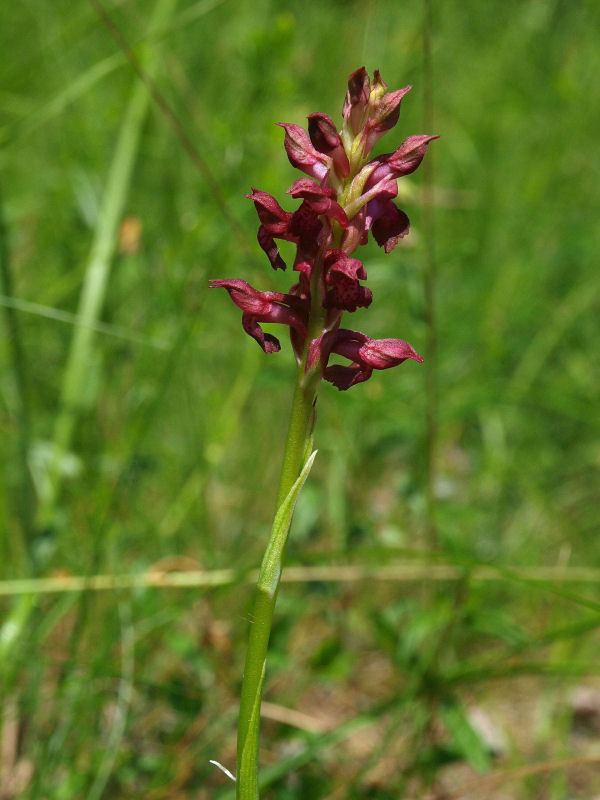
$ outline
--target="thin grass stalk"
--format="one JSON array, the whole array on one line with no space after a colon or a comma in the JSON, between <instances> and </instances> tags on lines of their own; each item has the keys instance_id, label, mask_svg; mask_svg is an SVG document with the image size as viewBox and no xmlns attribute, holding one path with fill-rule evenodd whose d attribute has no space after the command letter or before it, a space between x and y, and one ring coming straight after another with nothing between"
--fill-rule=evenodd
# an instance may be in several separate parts
<instances>
[{"instance_id":1,"label":"thin grass stalk","mask_svg":"<svg viewBox=\"0 0 600 800\"><path fill-rule=\"evenodd\" d=\"M424 196L423 223L425 246L424 281L424 315L426 331L425 354L425 418L426 424L425 447L427 529L429 547L434 550L437 546L435 479L438 426L438 398L437 343L435 296L436 272L434 208L434 167L432 153L424 162ZM424 0L423 49L424 95L424 130L434 130L433 73L432 64L432 13L431 0Z\"/></svg>"},{"instance_id":2,"label":"thin grass stalk","mask_svg":"<svg viewBox=\"0 0 600 800\"><path fill-rule=\"evenodd\" d=\"M69 736L77 726L77 705L88 692L87 683L72 680L72 672L78 661L78 651L87 622L90 602L93 596L84 591L76 599L78 604L72 609L63 607L63 614L57 613L61 610L57 603L54 612L55 617L54 624L47 626L54 631L67 611L72 613L75 620L65 660L59 666L55 685L51 694L51 714L54 721L51 734L33 745L39 749L35 759L36 765L30 795L35 798L41 795L47 777L56 767L56 761L63 752ZM44 637L40 636L37 645L41 654L43 651ZM32 700L36 706L39 701L39 691Z\"/></svg>"},{"instance_id":3,"label":"thin grass stalk","mask_svg":"<svg viewBox=\"0 0 600 800\"><path fill-rule=\"evenodd\" d=\"M117 241L118 228L123 212L132 177L142 131L149 107L149 95L145 86L136 80L131 93L117 140L97 221L76 316L76 322L61 387L60 408L55 425L51 461L41 489L37 523L40 530L51 528L62 482L61 459L70 448L78 416L80 400L86 378L86 371L93 349L96 331L103 328L100 318ZM177 0L157 0L148 28L149 37L153 36L167 24L173 13ZM19 606L34 608L26 594L16 606L8 622L8 627L17 613L22 616L21 628L30 620L28 614L23 614ZM149 72L155 72L159 63L159 53L148 46L144 54ZM45 756L49 751L66 729L64 725L56 730L51 743L46 747ZM99 773L94 789L102 792L106 777ZM67 676L64 672L58 685L61 693ZM82 628L77 625L73 648Z\"/></svg>"},{"instance_id":4,"label":"thin grass stalk","mask_svg":"<svg viewBox=\"0 0 600 800\"><path fill-rule=\"evenodd\" d=\"M236 216L230 209L225 199L220 183L215 177L211 168L188 134L181 121L156 84L153 75L142 64L117 26L106 12L99 0L90 0L107 29L116 42L142 82L147 88L153 101L175 134L184 150L208 186L213 200L222 215L236 236L247 257L252 263L256 263L256 258L245 230Z\"/></svg>"},{"instance_id":5,"label":"thin grass stalk","mask_svg":"<svg viewBox=\"0 0 600 800\"><path fill-rule=\"evenodd\" d=\"M23 535L23 549L31 561L32 558L32 545L34 534L34 492L28 461L31 437L30 432L30 418L27 365L18 317L14 308L7 304L4 311L7 334L7 344L15 384L19 468L20 472L20 484L18 498L18 509ZM14 285L10 262L10 250L8 240L8 231L5 219L3 194L0 186L0 278L3 295L9 300L13 299Z\"/></svg>"},{"instance_id":6,"label":"thin grass stalk","mask_svg":"<svg viewBox=\"0 0 600 800\"><path fill-rule=\"evenodd\" d=\"M117 240L117 233L132 176L142 129L149 106L149 95L145 86L136 81L131 94L120 129L94 235L77 314L83 324L75 326L61 388L60 409L55 425L51 461L41 490L36 525L38 531L51 527L62 481L60 466L62 456L70 447L79 409L79 404L94 343L94 334L102 308ZM26 593L21 596L0 629L0 657L6 658L30 621L37 602L37 596ZM160 30L166 25L172 14L177 0L157 0L149 25L149 32ZM158 67L158 52L148 49L145 53L148 69L154 73ZM37 558L36 570L42 567Z\"/></svg>"},{"instance_id":7,"label":"thin grass stalk","mask_svg":"<svg viewBox=\"0 0 600 800\"><path fill-rule=\"evenodd\" d=\"M581 567L516 567L504 570L492 567L426 563L422 564L398 563L381 566L334 565L312 566L288 566L281 580L287 583L308 583L312 582L349 583L365 581L409 583L425 581L446 582L462 581L467 570L470 580L480 582L521 582L557 593L557 584L597 584L600 580L600 569ZM252 570L241 575L235 569L217 569L163 572L159 570L136 574L96 574L85 576L67 576L0 581L0 596L37 595L128 590L140 588L154 588L159 589L180 588L209 589L238 583L256 584L259 572ZM600 603L562 592L560 596L596 611L600 609Z\"/></svg>"},{"instance_id":8,"label":"thin grass stalk","mask_svg":"<svg viewBox=\"0 0 600 800\"><path fill-rule=\"evenodd\" d=\"M124 52L116 52L94 63L66 86L33 112L22 119L8 122L0 127L0 140L10 144L14 141L19 141L60 115L69 104L76 103L81 96L93 90L94 86L121 67L127 57ZM182 11L163 28L146 32L134 43L136 48L145 45L155 46L172 32L191 24L227 0L207 0L193 4Z\"/></svg>"},{"instance_id":9,"label":"thin grass stalk","mask_svg":"<svg viewBox=\"0 0 600 800\"><path fill-rule=\"evenodd\" d=\"M87 800L100 800L104 793L116 760L125 732L129 710L133 699L135 663L135 636L130 603L124 602L119 604L119 612L121 624L121 673L113 720L103 756L93 783L87 795Z\"/></svg>"},{"instance_id":10,"label":"thin grass stalk","mask_svg":"<svg viewBox=\"0 0 600 800\"><path fill-rule=\"evenodd\" d=\"M86 322L75 314L53 307L9 296L0 294L0 305L20 312L37 316L70 325L83 326ZM89 326L93 331L129 342L133 344L151 347L160 350L167 350L169 346L168 342L158 339L152 339L131 329L105 322L97 322Z\"/></svg>"},{"instance_id":11,"label":"thin grass stalk","mask_svg":"<svg viewBox=\"0 0 600 800\"><path fill-rule=\"evenodd\" d=\"M94 342L94 328L97 324L103 307L113 257L116 249L118 228L123 212L132 177L142 131L149 107L150 97L146 86L136 80L122 122L109 171L78 306L77 316L83 323L75 327L61 386L59 410L54 429L51 459L41 493L38 523L42 529L51 526L62 482L61 460L71 446ZM173 13L176 0L157 0L148 30L150 36L165 26ZM146 50L147 72L154 75L159 63L157 50Z\"/></svg>"}]
</instances>

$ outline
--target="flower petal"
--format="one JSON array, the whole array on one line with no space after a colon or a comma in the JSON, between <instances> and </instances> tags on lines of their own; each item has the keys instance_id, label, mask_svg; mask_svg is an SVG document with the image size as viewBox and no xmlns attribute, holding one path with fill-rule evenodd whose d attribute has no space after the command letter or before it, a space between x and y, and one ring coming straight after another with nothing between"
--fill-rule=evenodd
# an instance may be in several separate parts
<instances>
[{"instance_id":1,"label":"flower petal","mask_svg":"<svg viewBox=\"0 0 600 800\"><path fill-rule=\"evenodd\" d=\"M361 245L366 245L368 240L368 227L366 227L366 221L367 207L363 206L352 218L348 227L344 232L341 247L346 254L351 254Z\"/></svg>"},{"instance_id":2,"label":"flower petal","mask_svg":"<svg viewBox=\"0 0 600 800\"><path fill-rule=\"evenodd\" d=\"M408 216L393 203L386 198L382 200L376 198L367 204L367 215L366 226L371 229L373 235L379 246L384 248L387 255L397 246L399 239L409 234L410 222Z\"/></svg>"},{"instance_id":3,"label":"flower petal","mask_svg":"<svg viewBox=\"0 0 600 800\"><path fill-rule=\"evenodd\" d=\"M308 301L300 297L276 292L261 292L255 289L246 282L239 279L209 280L209 288L225 288L233 301L244 313L242 320L244 330L255 339L266 352L274 352L280 347L275 348L275 343L279 344L275 338L267 334L263 334L257 322L267 322L287 325L294 329L300 338L306 338L306 326L304 318L308 312Z\"/></svg>"},{"instance_id":4,"label":"flower petal","mask_svg":"<svg viewBox=\"0 0 600 800\"><path fill-rule=\"evenodd\" d=\"M324 261L325 268L328 280L331 275L337 273L341 273L346 275L354 280L362 279L363 280L367 278L367 274L363 264L359 259L351 258L342 249L332 249L327 252Z\"/></svg>"},{"instance_id":5,"label":"flower petal","mask_svg":"<svg viewBox=\"0 0 600 800\"><path fill-rule=\"evenodd\" d=\"M346 357L352 362L349 366L337 365L328 366L324 371L324 378L335 385L340 390L346 390L352 386L365 381L371 377L373 369L387 369L398 365L411 358L422 364L423 359L408 343L397 339L388 339L372 340L363 333L344 329L339 329L330 340L330 352Z\"/></svg>"},{"instance_id":6,"label":"flower petal","mask_svg":"<svg viewBox=\"0 0 600 800\"><path fill-rule=\"evenodd\" d=\"M362 170L368 174L364 183L363 193L369 201L372 196L386 195L391 198L397 196L397 179L413 172L417 169L423 159L430 141L439 138L438 136L419 136L409 137L395 152L382 155L368 163Z\"/></svg>"},{"instance_id":7,"label":"flower petal","mask_svg":"<svg viewBox=\"0 0 600 800\"><path fill-rule=\"evenodd\" d=\"M276 123L285 130L284 146L290 162L292 166L321 181L326 175L329 167L329 161L328 157L318 152L313 146L307 133L302 127L289 123Z\"/></svg>"},{"instance_id":8,"label":"flower petal","mask_svg":"<svg viewBox=\"0 0 600 800\"><path fill-rule=\"evenodd\" d=\"M365 381L371 377L372 371L354 363L352 366L334 365L328 366L324 372L324 379L334 385L338 390L343 391L347 390L352 386Z\"/></svg>"},{"instance_id":9,"label":"flower petal","mask_svg":"<svg viewBox=\"0 0 600 800\"><path fill-rule=\"evenodd\" d=\"M279 250L275 242L273 237L263 225L258 228L257 239L260 246L266 254L273 268L285 270L286 269L286 265L280 254Z\"/></svg>"},{"instance_id":10,"label":"flower petal","mask_svg":"<svg viewBox=\"0 0 600 800\"><path fill-rule=\"evenodd\" d=\"M399 177L410 174L416 170L421 163L425 155L429 142L441 137L438 136L416 135L407 138L395 152L386 156L382 156L381 159L386 161L395 176Z\"/></svg>"},{"instance_id":11,"label":"flower petal","mask_svg":"<svg viewBox=\"0 0 600 800\"><path fill-rule=\"evenodd\" d=\"M423 359L414 349L410 344L402 340L389 338L374 340L370 339L360 347L360 356L362 363L367 364L373 368L381 370L390 368L398 365L409 359L415 360L419 363L423 363Z\"/></svg>"},{"instance_id":12,"label":"flower petal","mask_svg":"<svg viewBox=\"0 0 600 800\"><path fill-rule=\"evenodd\" d=\"M268 232L272 235L280 235L286 232L292 213L284 211L273 196L268 193L252 188L252 194L246 195L246 198L253 200L261 223Z\"/></svg>"},{"instance_id":13,"label":"flower petal","mask_svg":"<svg viewBox=\"0 0 600 800\"><path fill-rule=\"evenodd\" d=\"M397 124L399 118L401 101L406 94L411 90L412 86L407 86L402 89L392 92L384 94L379 101L374 112L370 117L365 126L364 133L364 153L369 154L376 142L389 130Z\"/></svg>"},{"instance_id":14,"label":"flower petal","mask_svg":"<svg viewBox=\"0 0 600 800\"><path fill-rule=\"evenodd\" d=\"M242 319L242 324L245 332L256 340L265 353L279 352L281 348L279 340L271 334L264 332L254 317L248 314L243 314Z\"/></svg>"},{"instance_id":15,"label":"flower petal","mask_svg":"<svg viewBox=\"0 0 600 800\"><path fill-rule=\"evenodd\" d=\"M334 219L339 223L342 228L348 227L348 220L346 214L341 206L333 199L336 195L335 191L331 188L321 186L310 179L300 178L294 182L287 192L296 198L302 197L314 212L319 215L325 215Z\"/></svg>"},{"instance_id":16,"label":"flower petal","mask_svg":"<svg viewBox=\"0 0 600 800\"><path fill-rule=\"evenodd\" d=\"M359 307L368 307L372 301L372 294L369 289L360 285L359 279L366 279L366 272L361 261L350 257L341 250L330 250L326 255L324 262L326 273L326 284L331 287L327 293L324 304L328 308L336 308L353 312Z\"/></svg>"},{"instance_id":17,"label":"flower petal","mask_svg":"<svg viewBox=\"0 0 600 800\"><path fill-rule=\"evenodd\" d=\"M254 315L263 315L271 309L274 300L280 302L285 300L285 295L277 293L264 293L255 289L245 281L240 279L214 279L209 281L209 288L225 288L233 301L238 307L246 313Z\"/></svg>"},{"instance_id":18,"label":"flower petal","mask_svg":"<svg viewBox=\"0 0 600 800\"><path fill-rule=\"evenodd\" d=\"M342 179L348 178L350 171L350 165L339 134L332 120L327 114L321 113L314 113L308 116L308 132L312 143L317 150L326 155L332 159L336 174Z\"/></svg>"},{"instance_id":19,"label":"flower petal","mask_svg":"<svg viewBox=\"0 0 600 800\"><path fill-rule=\"evenodd\" d=\"M341 329L337 332L332 344L331 351L365 367L382 370L396 366L408 359L412 359L423 364L423 359L408 342L397 339L383 339L375 340L371 339L361 332Z\"/></svg>"}]
</instances>

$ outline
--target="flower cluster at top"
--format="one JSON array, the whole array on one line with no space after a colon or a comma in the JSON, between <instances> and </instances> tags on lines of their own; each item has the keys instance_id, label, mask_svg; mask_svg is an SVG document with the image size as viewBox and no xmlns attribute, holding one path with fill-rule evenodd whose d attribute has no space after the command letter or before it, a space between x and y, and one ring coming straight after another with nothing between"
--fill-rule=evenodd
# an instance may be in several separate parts
<instances>
[{"instance_id":1,"label":"flower cluster at top","mask_svg":"<svg viewBox=\"0 0 600 800\"><path fill-rule=\"evenodd\" d=\"M274 269L287 269L275 240L284 240L297 245L293 267L299 278L287 294L258 291L241 279L210 280L211 288L224 287L242 312L242 327L268 353L280 351L279 340L261 329L260 322L281 323L290 327L291 340L299 365L303 365L307 377L324 378L342 391L369 378L373 370L393 367L408 359L423 360L408 343L397 339L374 340L356 331L340 328L342 313L371 305L372 292L360 282L367 278L365 266L351 254L367 242L369 231L388 254L409 231L409 217L391 201L397 196L397 179L413 172L420 165L430 141L439 137L426 135L409 136L396 151L368 160L375 143L398 122L402 99L411 86L390 93L376 70L372 82L363 66L349 77L340 133L328 115L316 112L308 116L308 132L293 123L279 123L285 130L284 148L292 165L308 176L296 180L287 192L302 203L294 212L285 211L271 194L254 189L248 198L253 200L259 217L258 241ZM350 365L327 364L332 353L349 359Z\"/></svg>"}]
</instances>

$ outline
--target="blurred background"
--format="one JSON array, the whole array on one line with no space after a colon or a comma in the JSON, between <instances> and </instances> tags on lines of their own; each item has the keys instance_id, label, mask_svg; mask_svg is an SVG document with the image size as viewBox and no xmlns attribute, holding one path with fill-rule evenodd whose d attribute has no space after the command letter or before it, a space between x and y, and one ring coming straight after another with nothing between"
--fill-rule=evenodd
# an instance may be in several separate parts
<instances>
[{"instance_id":1,"label":"blurred background","mask_svg":"<svg viewBox=\"0 0 600 800\"><path fill-rule=\"evenodd\" d=\"M407 338L428 361L374 374L370 382L340 394L327 383L320 391L316 445L320 451L295 516L270 653L261 754L266 798L472 798L561 800L600 797L599 276L598 270L600 6L593 0L286 2L258 0L104 0L101 8L90 2L21 0L0 7L0 258L1 579L0 583L2 711L0 796L4 799L231 798L231 783L208 760L234 767L237 706L252 592L250 583L270 527L295 369L286 335L279 354L267 357L241 329L239 313L224 292L207 292L208 278L243 278L259 288L286 291L290 274L274 273L256 242L256 211L244 195L255 185L293 209L284 192L297 176L285 157L278 120L304 125L307 113L324 110L338 123L348 75L363 64L394 89L412 83L398 126L379 143L378 152L390 152L412 133L441 134L428 153L431 166L400 182L399 204L411 217L411 234L389 257L373 244L361 251L375 302L347 322L371 336ZM100 575L86 592L74 579Z\"/></svg>"}]
</instances>

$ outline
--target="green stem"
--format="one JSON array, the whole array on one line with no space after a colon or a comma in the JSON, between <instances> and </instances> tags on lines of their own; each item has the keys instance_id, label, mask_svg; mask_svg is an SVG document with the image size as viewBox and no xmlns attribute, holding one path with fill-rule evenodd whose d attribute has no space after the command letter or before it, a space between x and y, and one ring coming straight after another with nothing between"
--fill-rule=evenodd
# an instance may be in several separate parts
<instances>
[{"instance_id":1,"label":"green stem","mask_svg":"<svg viewBox=\"0 0 600 800\"><path fill-rule=\"evenodd\" d=\"M275 519L259 575L243 679L238 729L237 782L237 800L258 800L258 742L260 722L260 709L265 672L267 650L282 568L283 554L296 497L312 463L309 455L314 417L314 404L318 381L308 380L305 373L306 356L299 365L292 405L277 501Z\"/></svg>"},{"instance_id":2,"label":"green stem","mask_svg":"<svg viewBox=\"0 0 600 800\"><path fill-rule=\"evenodd\" d=\"M314 404L316 396L316 386L303 386L304 370L304 363L298 367L298 374L294 392L279 487L276 504L277 509L281 506L299 476L302 467L309 453L307 451L312 440L312 432L314 412Z\"/></svg>"}]
</instances>

